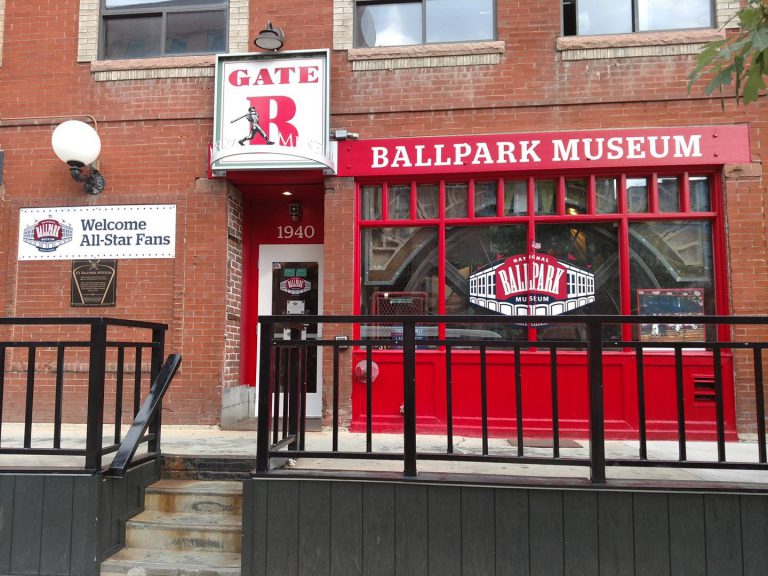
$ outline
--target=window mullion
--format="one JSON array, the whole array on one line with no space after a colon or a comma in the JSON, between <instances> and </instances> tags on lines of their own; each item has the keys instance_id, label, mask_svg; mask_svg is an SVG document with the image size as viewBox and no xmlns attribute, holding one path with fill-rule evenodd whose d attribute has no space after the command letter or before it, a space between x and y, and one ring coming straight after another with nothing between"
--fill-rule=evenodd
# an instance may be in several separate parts
<instances>
[{"instance_id":1,"label":"window mullion","mask_svg":"<svg viewBox=\"0 0 768 576\"><path fill-rule=\"evenodd\" d=\"M638 0L631 0L632 4L631 5L632 11L631 9L632 15L632 31L637 32L639 27L639 23L638 21L639 17L638 12L638 8L637 4Z\"/></svg>"},{"instance_id":2,"label":"window mullion","mask_svg":"<svg viewBox=\"0 0 768 576\"><path fill-rule=\"evenodd\" d=\"M167 23L167 12L163 10L161 18L161 25L160 48L160 55L165 57L166 51L166 45Z\"/></svg>"}]
</instances>

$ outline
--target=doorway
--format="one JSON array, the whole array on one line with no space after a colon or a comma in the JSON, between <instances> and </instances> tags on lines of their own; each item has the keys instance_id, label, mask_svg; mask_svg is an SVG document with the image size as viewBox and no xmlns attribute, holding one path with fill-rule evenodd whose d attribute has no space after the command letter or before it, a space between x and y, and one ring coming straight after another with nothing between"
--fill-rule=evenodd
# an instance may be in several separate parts
<instances>
[{"instance_id":1,"label":"doorway","mask_svg":"<svg viewBox=\"0 0 768 576\"><path fill-rule=\"evenodd\" d=\"M322 314L323 290L323 244L263 244L259 246L258 265L258 315L295 315L300 323L302 316ZM309 359L309 377L306 401L306 412L308 417L319 418L322 414L322 352L321 347L311 347ZM320 327L316 324L307 324L307 339L319 338Z\"/></svg>"}]
</instances>

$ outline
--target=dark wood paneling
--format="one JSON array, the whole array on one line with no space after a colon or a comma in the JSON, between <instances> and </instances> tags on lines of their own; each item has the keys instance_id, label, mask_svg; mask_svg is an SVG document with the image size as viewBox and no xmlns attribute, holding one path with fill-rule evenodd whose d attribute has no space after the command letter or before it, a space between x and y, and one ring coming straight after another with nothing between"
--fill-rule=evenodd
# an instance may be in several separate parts
<instances>
[{"instance_id":1,"label":"dark wood paneling","mask_svg":"<svg viewBox=\"0 0 768 576\"><path fill-rule=\"evenodd\" d=\"M706 562L704 509L703 496L691 494L670 494L669 500L670 550L670 566L672 575L699 576L706 576Z\"/></svg>"},{"instance_id":2,"label":"dark wood paneling","mask_svg":"<svg viewBox=\"0 0 768 576\"><path fill-rule=\"evenodd\" d=\"M100 489L102 481L101 476L79 476L74 478L72 527L73 539L70 573L74 576L96 576L99 572L99 565L93 561L100 558L99 539L100 526L98 512L100 504L100 499L104 497Z\"/></svg>"},{"instance_id":3,"label":"dark wood paneling","mask_svg":"<svg viewBox=\"0 0 768 576\"><path fill-rule=\"evenodd\" d=\"M277 576L296 573L296 553L285 550L270 551L273 542L289 540L290 534L299 535L299 576L422 576L486 576L764 576L768 562L768 496L667 493L477 487L377 482L262 479L246 482L244 534L243 576ZM274 560L268 572L262 559L268 556ZM298 514L287 504L297 498Z\"/></svg>"},{"instance_id":4,"label":"dark wood paneling","mask_svg":"<svg viewBox=\"0 0 768 576\"><path fill-rule=\"evenodd\" d=\"M564 571L566 576L580 576L595 575L599 574L598 551L598 515L597 496L596 492L576 491L563 493L563 513Z\"/></svg>"},{"instance_id":5,"label":"dark wood paneling","mask_svg":"<svg viewBox=\"0 0 768 576\"><path fill-rule=\"evenodd\" d=\"M12 528L12 541L10 569L10 573L15 575L34 574L39 574L42 526L44 490L44 476L39 476L18 477L15 484Z\"/></svg>"},{"instance_id":6,"label":"dark wood paneling","mask_svg":"<svg viewBox=\"0 0 768 576\"><path fill-rule=\"evenodd\" d=\"M267 527L266 572L271 576L298 576L298 548L299 492L299 483L293 482L272 482L269 486L268 498L269 502L267 513Z\"/></svg>"},{"instance_id":7,"label":"dark wood paneling","mask_svg":"<svg viewBox=\"0 0 768 576\"><path fill-rule=\"evenodd\" d=\"M707 573L713 575L743 576L741 522L741 516L739 496L714 494L705 496L704 501L706 533L707 567Z\"/></svg>"},{"instance_id":8,"label":"dark wood paneling","mask_svg":"<svg viewBox=\"0 0 768 576\"><path fill-rule=\"evenodd\" d=\"M600 576L633 576L634 570L633 498L631 493L600 492L598 496L599 552Z\"/></svg>"},{"instance_id":9,"label":"dark wood paneling","mask_svg":"<svg viewBox=\"0 0 768 576\"><path fill-rule=\"evenodd\" d=\"M14 502L15 482L15 476L6 476L0 475L0 573L10 573L10 567L11 547L12 539L12 523Z\"/></svg>"},{"instance_id":10,"label":"dark wood paneling","mask_svg":"<svg viewBox=\"0 0 768 576\"><path fill-rule=\"evenodd\" d=\"M529 491L518 489L500 489L494 489L496 508L495 512L496 556L496 576L530 576L529 565L530 561L529 548L529 508L528 499Z\"/></svg>"},{"instance_id":11,"label":"dark wood paneling","mask_svg":"<svg viewBox=\"0 0 768 576\"><path fill-rule=\"evenodd\" d=\"M562 491L532 490L529 494L529 514L530 538L529 542L530 558L530 576L560 576L564 574L563 541L563 495Z\"/></svg>"},{"instance_id":12,"label":"dark wood paneling","mask_svg":"<svg viewBox=\"0 0 768 576\"><path fill-rule=\"evenodd\" d=\"M428 524L429 542L429 576L460 576L462 572L462 489L457 487L447 487L441 488L431 487L428 498L429 520Z\"/></svg>"},{"instance_id":13,"label":"dark wood paneling","mask_svg":"<svg viewBox=\"0 0 768 576\"><path fill-rule=\"evenodd\" d=\"M363 485L363 576L395 576L395 485L390 483L371 483Z\"/></svg>"},{"instance_id":14,"label":"dark wood paneling","mask_svg":"<svg viewBox=\"0 0 768 576\"><path fill-rule=\"evenodd\" d=\"M43 508L42 527L40 573L49 576L68 576L70 572L72 536L72 524L74 489L74 477L65 477L47 476L45 480L45 487Z\"/></svg>"},{"instance_id":15,"label":"dark wood paneling","mask_svg":"<svg viewBox=\"0 0 768 576\"><path fill-rule=\"evenodd\" d=\"M361 574L363 562L362 553L363 516L362 505L362 484L351 482L333 482L331 486L331 497L329 503L331 507L331 537L330 552L331 568L330 575L335 576L357 576Z\"/></svg>"},{"instance_id":16,"label":"dark wood paneling","mask_svg":"<svg viewBox=\"0 0 768 576\"><path fill-rule=\"evenodd\" d=\"M110 550L113 536L113 505L114 483L106 480L100 484L101 495L99 502L99 520L100 528L98 532L99 536L99 551Z\"/></svg>"},{"instance_id":17,"label":"dark wood paneling","mask_svg":"<svg viewBox=\"0 0 768 576\"><path fill-rule=\"evenodd\" d=\"M0 476L0 574L55 576L98 576L100 562L117 547L122 536L122 524L115 526L116 520L136 511L139 501L140 487L157 477L157 467L151 462L130 470L123 479L106 479L100 475L82 476L31 474Z\"/></svg>"},{"instance_id":18,"label":"dark wood paneling","mask_svg":"<svg viewBox=\"0 0 768 576\"><path fill-rule=\"evenodd\" d=\"M744 569L744 576L763 576L768 570L768 497L746 495L741 497L741 526L743 541Z\"/></svg>"},{"instance_id":19,"label":"dark wood paneling","mask_svg":"<svg viewBox=\"0 0 768 576\"><path fill-rule=\"evenodd\" d=\"M269 481L243 481L243 531L242 576L266 576L267 539L267 513L269 505L268 496Z\"/></svg>"},{"instance_id":20,"label":"dark wood paneling","mask_svg":"<svg viewBox=\"0 0 768 576\"><path fill-rule=\"evenodd\" d=\"M107 548L103 548L103 550L109 550L119 547L124 529L122 523L124 520L123 516L131 507L129 501L129 496L130 488L135 487L137 479L129 475L123 479L109 478L105 481L110 484L112 489L110 507L111 511L109 529L103 532L109 533L110 537Z\"/></svg>"},{"instance_id":21,"label":"dark wood paneling","mask_svg":"<svg viewBox=\"0 0 768 576\"><path fill-rule=\"evenodd\" d=\"M462 540L461 555L462 576L484 576L495 573L495 502L493 490L488 488L461 488L461 536Z\"/></svg>"},{"instance_id":22,"label":"dark wood paneling","mask_svg":"<svg viewBox=\"0 0 768 576\"><path fill-rule=\"evenodd\" d=\"M635 553L635 576L670 576L669 519L668 498L666 494L650 493L637 493L634 497Z\"/></svg>"},{"instance_id":23,"label":"dark wood paneling","mask_svg":"<svg viewBox=\"0 0 768 576\"><path fill-rule=\"evenodd\" d=\"M428 576L428 487L421 485L399 484L395 487L396 501L395 509L396 527L395 541L396 545L396 573L411 576Z\"/></svg>"},{"instance_id":24,"label":"dark wood paneling","mask_svg":"<svg viewBox=\"0 0 768 576\"><path fill-rule=\"evenodd\" d=\"M331 497L331 490L328 482L308 481L299 485L298 569L300 576L330 576L330 532L331 524L330 519L331 511L328 503Z\"/></svg>"}]
</instances>

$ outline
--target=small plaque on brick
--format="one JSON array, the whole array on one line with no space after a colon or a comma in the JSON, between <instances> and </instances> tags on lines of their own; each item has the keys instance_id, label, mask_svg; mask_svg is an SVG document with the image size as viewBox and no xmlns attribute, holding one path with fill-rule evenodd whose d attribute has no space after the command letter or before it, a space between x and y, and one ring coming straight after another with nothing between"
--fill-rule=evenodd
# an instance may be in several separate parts
<instances>
[{"instance_id":1,"label":"small plaque on brick","mask_svg":"<svg viewBox=\"0 0 768 576\"><path fill-rule=\"evenodd\" d=\"M72 260L71 307L87 307L116 306L116 278L117 260Z\"/></svg>"}]
</instances>

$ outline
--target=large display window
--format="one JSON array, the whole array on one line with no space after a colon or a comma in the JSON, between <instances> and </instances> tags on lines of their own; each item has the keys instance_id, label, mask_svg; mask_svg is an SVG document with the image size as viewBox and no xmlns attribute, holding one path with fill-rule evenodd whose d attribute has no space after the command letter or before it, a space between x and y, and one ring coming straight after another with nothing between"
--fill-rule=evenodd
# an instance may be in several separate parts
<instances>
[{"instance_id":1,"label":"large display window","mask_svg":"<svg viewBox=\"0 0 768 576\"><path fill-rule=\"evenodd\" d=\"M657 313L704 314L725 313L724 270L716 255L722 251L719 183L716 172L625 173L442 180L362 183L359 187L358 215L360 267L359 311L364 315L519 315L592 314L625 315ZM547 340L580 337L565 325L526 327L497 325L472 336L476 337ZM617 339L641 338L643 330L627 327L606 332L606 337ZM465 336L458 326L444 334L447 338Z\"/></svg>"}]
</instances>

